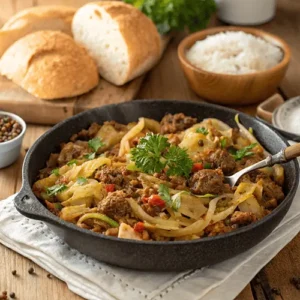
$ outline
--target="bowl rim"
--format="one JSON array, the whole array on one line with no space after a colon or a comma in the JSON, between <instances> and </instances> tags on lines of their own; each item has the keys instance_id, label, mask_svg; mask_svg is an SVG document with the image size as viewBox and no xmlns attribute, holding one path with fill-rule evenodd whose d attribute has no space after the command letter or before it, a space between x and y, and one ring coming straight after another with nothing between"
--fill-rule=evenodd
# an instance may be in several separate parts
<instances>
[{"instance_id":1,"label":"bowl rim","mask_svg":"<svg viewBox=\"0 0 300 300\"><path fill-rule=\"evenodd\" d=\"M285 195L285 199L269 214L256 222L233 231L212 237L206 237L194 240L164 241L149 241L124 239L97 233L81 228L74 224L61 219L48 210L34 194L31 186L29 182L29 165L32 155L35 154L36 148L42 141L47 136L51 134L67 124L88 114L99 109L113 108L117 106L124 106L132 104L136 104L156 102L156 103L163 102L174 103L174 101L179 104L186 104L197 105L211 108L224 110L225 112L236 113L237 111L233 109L214 104L196 101L186 100L173 100L159 99L143 100L139 99L132 102L126 102L106 105L86 111L70 117L60 122L51 128L38 138L26 154L22 169L22 187L18 195L21 198L26 196L37 202L37 205L45 210L46 215L42 213L33 213L36 217L34 218L50 224L77 232L79 234L89 235L101 240L102 239L113 241L122 244L135 244L159 247L170 247L178 245L182 245L202 243L229 238L243 234L257 227L263 226L264 223L267 222L284 209L285 205L291 205L294 199L298 184L299 178L299 165L297 159L290 162L294 164L296 175L293 182L295 188L291 190ZM280 135L273 129L258 120L256 120L259 124L277 135L286 146L290 146L289 145L286 139ZM255 119L255 118L242 112L237 112L243 117ZM26 215L30 218L34 217Z\"/></svg>"},{"instance_id":2,"label":"bowl rim","mask_svg":"<svg viewBox=\"0 0 300 300\"><path fill-rule=\"evenodd\" d=\"M13 113L12 113L5 111L0 110L0 116L6 116L6 115L10 117L16 121L22 126L22 130L20 134L11 140L5 142L1 142L0 145L0 147L2 147L10 145L18 141L18 140L22 140L26 131L27 127L26 122L19 116Z\"/></svg>"},{"instance_id":3,"label":"bowl rim","mask_svg":"<svg viewBox=\"0 0 300 300\"><path fill-rule=\"evenodd\" d=\"M203 73L203 75L217 76L222 77L227 77L231 79L236 78L241 78L248 79L252 78L257 75L270 75L279 70L287 67L291 59L291 50L288 44L283 39L278 36L263 30L258 29L250 27L230 26L218 26L196 32L189 35L182 40L179 45L177 51L178 57L182 64L191 69L195 72L199 73ZM257 71L250 73L238 74L218 73L205 70L197 67L190 63L186 57L186 50L196 43L196 41L200 40L204 40L208 36L227 31L242 31L267 40L264 37L266 36L271 39L277 41L278 45L274 44L273 45L280 47L283 53L283 58L278 64L273 67L263 71Z\"/></svg>"}]
</instances>

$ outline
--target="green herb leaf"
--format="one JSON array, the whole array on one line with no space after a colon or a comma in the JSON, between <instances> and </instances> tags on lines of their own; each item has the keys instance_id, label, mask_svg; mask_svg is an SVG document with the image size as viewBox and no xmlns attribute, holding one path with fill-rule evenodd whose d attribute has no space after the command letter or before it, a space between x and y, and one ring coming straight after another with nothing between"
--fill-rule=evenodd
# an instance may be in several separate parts
<instances>
[{"instance_id":1,"label":"green herb leaf","mask_svg":"<svg viewBox=\"0 0 300 300\"><path fill-rule=\"evenodd\" d=\"M95 152L97 152L99 148L103 147L105 145L99 137L95 137L97 138L94 138L88 141L88 146Z\"/></svg>"},{"instance_id":2,"label":"green herb leaf","mask_svg":"<svg viewBox=\"0 0 300 300\"><path fill-rule=\"evenodd\" d=\"M92 160L95 159L96 155L96 154L97 153L94 152L84 155L84 158L88 160Z\"/></svg>"},{"instance_id":3,"label":"green herb leaf","mask_svg":"<svg viewBox=\"0 0 300 300\"><path fill-rule=\"evenodd\" d=\"M59 193L60 193L67 189L67 186L64 184L60 184L62 185L56 184L58 185L55 185L51 187L46 188L46 192L48 196L55 196Z\"/></svg>"},{"instance_id":4,"label":"green herb leaf","mask_svg":"<svg viewBox=\"0 0 300 300\"><path fill-rule=\"evenodd\" d=\"M254 143L250 145L239 150L237 150L235 154L232 154L232 155L236 161L240 160L245 157L251 156L255 153L249 150L251 150L258 145L256 144L258 143Z\"/></svg>"},{"instance_id":5,"label":"green herb leaf","mask_svg":"<svg viewBox=\"0 0 300 300\"><path fill-rule=\"evenodd\" d=\"M161 34L165 34L173 30L178 31L183 31L187 27L191 31L197 31L206 27L211 16L216 9L216 4L214 0L203 0L199 1L193 0L124 0L124 2L134 5L150 18L156 25L158 30Z\"/></svg>"},{"instance_id":6,"label":"green herb leaf","mask_svg":"<svg viewBox=\"0 0 300 300\"><path fill-rule=\"evenodd\" d=\"M51 173L52 174L56 175L54 176L59 176L59 168L56 168L52 170Z\"/></svg>"},{"instance_id":7,"label":"green herb leaf","mask_svg":"<svg viewBox=\"0 0 300 300\"><path fill-rule=\"evenodd\" d=\"M205 164L204 162L204 166L203 164L204 169L211 169L212 167L212 165L211 164L206 162Z\"/></svg>"},{"instance_id":8,"label":"green herb leaf","mask_svg":"<svg viewBox=\"0 0 300 300\"><path fill-rule=\"evenodd\" d=\"M161 158L162 153L171 145L168 143L168 139L160 135L151 134L147 134L146 137L140 139L140 141L136 148L131 149L131 157L132 161L134 161L136 166L144 172L151 174L161 172L164 168L166 164L165 160Z\"/></svg>"},{"instance_id":9,"label":"green herb leaf","mask_svg":"<svg viewBox=\"0 0 300 300\"><path fill-rule=\"evenodd\" d=\"M165 155L166 160L166 164L168 168L167 173L168 176L176 175L180 176L182 175L186 177L188 177L191 171L193 164L193 162L188 155L186 151L186 150L176 146L171 146L168 151Z\"/></svg>"},{"instance_id":10,"label":"green herb leaf","mask_svg":"<svg viewBox=\"0 0 300 300\"><path fill-rule=\"evenodd\" d=\"M209 133L207 129L203 127L198 128L196 129L196 133L200 133L204 135L208 135L208 133Z\"/></svg>"},{"instance_id":11,"label":"green herb leaf","mask_svg":"<svg viewBox=\"0 0 300 300\"><path fill-rule=\"evenodd\" d=\"M165 184L160 184L159 186L158 193L159 191L159 196L164 200L169 207L172 207L172 200L171 195L170 195L168 186L164 185Z\"/></svg>"},{"instance_id":12,"label":"green herb leaf","mask_svg":"<svg viewBox=\"0 0 300 300\"><path fill-rule=\"evenodd\" d=\"M188 177L191 171L193 163L189 157L185 149L175 146L170 146L167 138L158 134L147 134L146 137L140 139L140 141L136 148L131 149L131 160L135 162L136 167L146 173L151 174L160 172L166 167L168 168L167 173L168 176L176 175L179 176L184 176Z\"/></svg>"},{"instance_id":13,"label":"green herb leaf","mask_svg":"<svg viewBox=\"0 0 300 300\"><path fill-rule=\"evenodd\" d=\"M226 138L222 138L220 141L221 147L223 149L225 149L227 144Z\"/></svg>"},{"instance_id":14,"label":"green herb leaf","mask_svg":"<svg viewBox=\"0 0 300 300\"><path fill-rule=\"evenodd\" d=\"M83 177L79 177L76 182L80 185L85 185L83 184L87 183L88 179L87 181L87 178Z\"/></svg>"},{"instance_id":15,"label":"green herb leaf","mask_svg":"<svg viewBox=\"0 0 300 300\"><path fill-rule=\"evenodd\" d=\"M58 211L62 210L63 206L62 207L61 203L57 202L58 203L53 203L55 209L60 210Z\"/></svg>"},{"instance_id":16,"label":"green herb leaf","mask_svg":"<svg viewBox=\"0 0 300 300\"><path fill-rule=\"evenodd\" d=\"M69 166L71 166L75 164L76 166L78 162L76 159L74 159L70 161L66 164Z\"/></svg>"}]
</instances>

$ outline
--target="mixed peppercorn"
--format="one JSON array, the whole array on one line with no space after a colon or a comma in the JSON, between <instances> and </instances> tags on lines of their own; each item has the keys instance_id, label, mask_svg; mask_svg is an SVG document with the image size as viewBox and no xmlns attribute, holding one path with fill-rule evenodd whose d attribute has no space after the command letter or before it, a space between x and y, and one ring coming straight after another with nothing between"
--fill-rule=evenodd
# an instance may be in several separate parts
<instances>
[{"instance_id":1,"label":"mixed peppercorn","mask_svg":"<svg viewBox=\"0 0 300 300\"><path fill-rule=\"evenodd\" d=\"M19 135L22 131L22 126L15 120L8 116L4 115L5 116L0 116L0 143L9 141L13 139Z\"/></svg>"}]
</instances>

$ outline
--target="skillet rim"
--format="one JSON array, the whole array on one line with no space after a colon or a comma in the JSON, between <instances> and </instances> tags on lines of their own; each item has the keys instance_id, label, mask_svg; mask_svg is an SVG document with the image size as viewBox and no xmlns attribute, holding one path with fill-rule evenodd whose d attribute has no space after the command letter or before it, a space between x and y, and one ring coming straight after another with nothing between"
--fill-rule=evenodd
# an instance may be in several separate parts
<instances>
[{"instance_id":1,"label":"skillet rim","mask_svg":"<svg viewBox=\"0 0 300 300\"><path fill-rule=\"evenodd\" d=\"M58 217L49 211L34 194L30 185L28 176L29 172L28 166L36 148L46 137L65 125L65 124L92 112L100 109L113 108L117 106L123 106L135 104L147 103L151 106L151 103L169 103L188 104L195 105L199 107L207 107L216 110L222 110L229 113L235 114L237 113L247 119L251 119L254 123L258 123L262 127L272 132L287 146L289 146L288 141L272 128L268 126L251 116L233 109L219 105L203 102L187 100L155 99L141 99L131 101L106 105L82 112L66 119L56 124L37 139L26 154L22 168L22 186L18 195L28 196L34 200L38 206L45 210L47 215L41 213L31 214L37 217L35 219L43 221L52 225L60 227L101 239L106 239L118 243L146 245L160 247L160 246L167 247L182 245L188 245L215 241L240 235L257 227L263 226L264 223L271 221L286 205L290 205L293 201L299 182L299 165L297 159L290 161L293 165L295 169L295 177L293 178L292 187L288 192L283 201L268 215L262 218L262 219L244 227L217 236L209 237L204 237L199 239L186 241L185 240L177 241L150 241L123 239L117 237L109 236L93 232L89 230L81 228L72 223L63 220ZM22 214L22 210L19 210L15 200L15 205L18 211Z\"/></svg>"}]
</instances>

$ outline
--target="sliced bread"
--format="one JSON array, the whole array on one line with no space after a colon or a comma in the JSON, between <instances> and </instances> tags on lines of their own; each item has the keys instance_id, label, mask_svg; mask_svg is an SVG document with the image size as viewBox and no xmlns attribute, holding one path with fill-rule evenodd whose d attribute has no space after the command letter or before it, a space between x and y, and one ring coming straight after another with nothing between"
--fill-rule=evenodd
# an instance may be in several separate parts
<instances>
[{"instance_id":1,"label":"sliced bread","mask_svg":"<svg viewBox=\"0 0 300 300\"><path fill-rule=\"evenodd\" d=\"M3 55L0 61L0 73L19 85L34 96L45 99L55 99L76 96L87 92L95 87L98 83L98 74L96 65L94 61L83 47L77 44L69 35L56 31L40 31L29 34L20 39L11 46L8 49Z\"/></svg>"},{"instance_id":2,"label":"sliced bread","mask_svg":"<svg viewBox=\"0 0 300 300\"><path fill-rule=\"evenodd\" d=\"M75 40L85 46L97 63L99 74L108 81L116 85L122 85L146 72L156 64L161 55L161 39L154 23L145 15L136 8L131 5L116 1L103 1L88 4L80 8L74 16L72 24L72 31Z\"/></svg>"},{"instance_id":3,"label":"sliced bread","mask_svg":"<svg viewBox=\"0 0 300 300\"><path fill-rule=\"evenodd\" d=\"M57 6L41 6L29 8L19 12L8 20L3 26L0 31L0 57L4 53L6 49L16 41L26 35L33 32L43 30L54 30L61 31L71 36L71 25L73 16L77 10L72 7L56 5Z\"/></svg>"}]
</instances>

